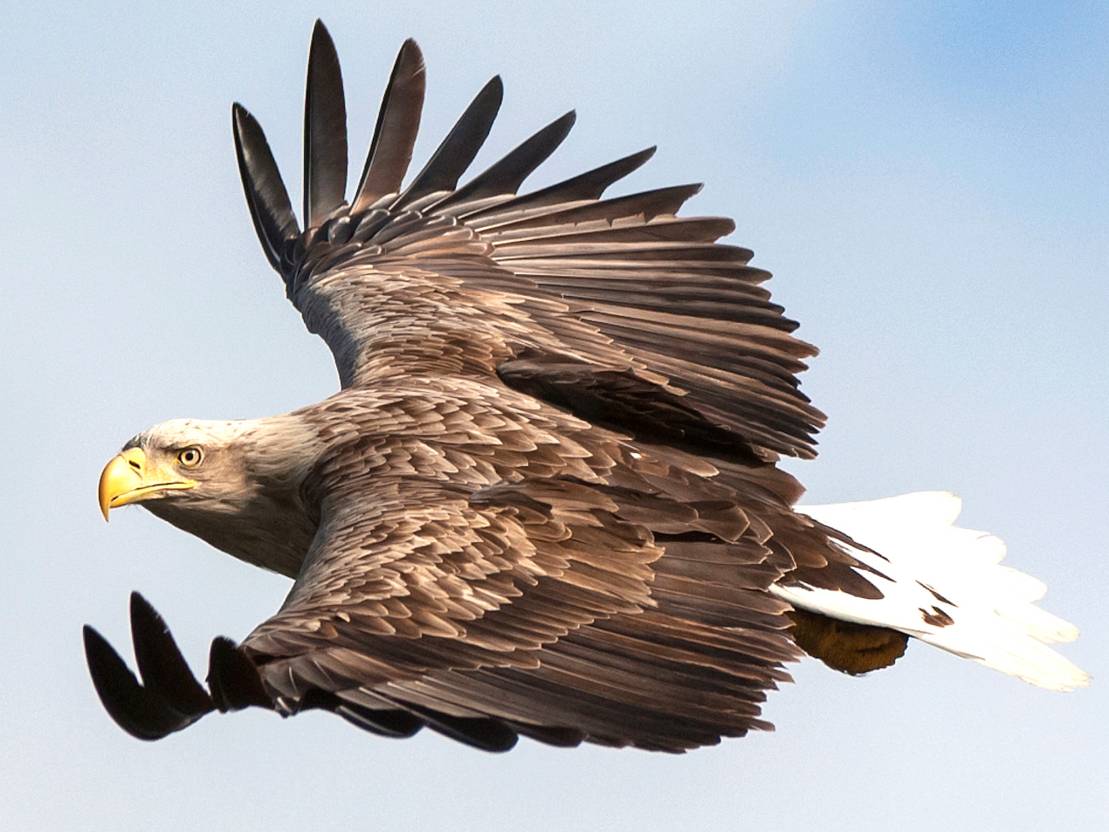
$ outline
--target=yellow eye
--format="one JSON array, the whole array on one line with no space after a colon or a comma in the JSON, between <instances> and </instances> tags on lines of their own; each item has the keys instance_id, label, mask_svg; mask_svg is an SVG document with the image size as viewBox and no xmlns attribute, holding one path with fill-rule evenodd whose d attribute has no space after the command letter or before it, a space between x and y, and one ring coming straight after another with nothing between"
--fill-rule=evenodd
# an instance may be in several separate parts
<instances>
[{"instance_id":1,"label":"yellow eye","mask_svg":"<svg viewBox=\"0 0 1109 832\"><path fill-rule=\"evenodd\" d=\"M199 465L202 460L202 453L200 449L196 447L190 447L180 450L177 454L177 460L183 467L191 468Z\"/></svg>"}]
</instances>

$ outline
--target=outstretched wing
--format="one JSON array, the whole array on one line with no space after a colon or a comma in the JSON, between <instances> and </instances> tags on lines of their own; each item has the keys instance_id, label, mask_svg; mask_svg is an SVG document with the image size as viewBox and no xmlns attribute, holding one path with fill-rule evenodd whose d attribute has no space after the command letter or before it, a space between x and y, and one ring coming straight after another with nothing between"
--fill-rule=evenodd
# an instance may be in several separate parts
<instances>
[{"instance_id":1,"label":"outstretched wing","mask_svg":"<svg viewBox=\"0 0 1109 832\"><path fill-rule=\"evenodd\" d=\"M480 91L424 167L405 185L424 95L424 64L418 47L410 40L401 49L388 84L365 166L352 198L346 201L346 131L342 81L334 46L322 24L317 24L310 53L305 121L305 229L300 228L261 127L245 109L235 104L233 122L239 165L251 214L268 260L283 276L289 298L334 352L342 386L365 385L396 375L499 375L503 381L590 418L613 411L634 414L643 433L691 434L746 462L772 461L778 453L809 457L823 417L798 388L797 376L815 349L790 335L795 327L761 285L770 274L749 264L750 250L716 242L735 228L728 219L676 216L700 185L670 187L606 199L605 190L651 158L653 147L540 190L517 195L525 178L553 153L573 125L573 112L555 120L465 185L458 184L491 129L503 93L496 77ZM668 427L670 417L680 409L682 428Z\"/></svg>"},{"instance_id":2,"label":"outstretched wing","mask_svg":"<svg viewBox=\"0 0 1109 832\"><path fill-rule=\"evenodd\" d=\"M365 459L353 456L332 468L319 532L283 609L246 638L241 649L252 659L269 694L287 712L325 699L346 706L332 708L359 724L406 719L490 751L510 747L518 734L557 744L598 743L678 752L769 726L758 718L766 690L789 678L780 665L797 656L784 605L765 591L794 561L767 548L735 505L694 494L685 499L564 477L503 483L478 490L422 477L389 476L366 468Z\"/></svg>"}]
</instances>

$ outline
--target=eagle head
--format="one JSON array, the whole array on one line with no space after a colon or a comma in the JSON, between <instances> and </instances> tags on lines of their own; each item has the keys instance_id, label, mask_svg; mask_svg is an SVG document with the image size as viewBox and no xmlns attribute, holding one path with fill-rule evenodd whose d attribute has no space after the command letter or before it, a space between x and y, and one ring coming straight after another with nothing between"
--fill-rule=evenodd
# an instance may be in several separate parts
<instances>
[{"instance_id":1,"label":"eagle head","mask_svg":"<svg viewBox=\"0 0 1109 832\"><path fill-rule=\"evenodd\" d=\"M99 507L107 520L112 509L139 502L157 516L232 555L273 570L295 575L317 524L301 495L301 485L318 454L319 442L302 421L292 415L254 420L213 420L175 419L162 422L132 437L102 470L98 490Z\"/></svg>"}]
</instances>

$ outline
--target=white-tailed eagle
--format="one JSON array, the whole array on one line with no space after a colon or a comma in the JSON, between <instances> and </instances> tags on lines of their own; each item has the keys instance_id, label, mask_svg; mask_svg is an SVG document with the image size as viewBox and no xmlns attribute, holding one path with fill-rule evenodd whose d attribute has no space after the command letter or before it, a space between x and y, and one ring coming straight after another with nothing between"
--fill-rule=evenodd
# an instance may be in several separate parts
<instances>
[{"instance_id":1,"label":"white-tailed eagle","mask_svg":"<svg viewBox=\"0 0 1109 832\"><path fill-rule=\"evenodd\" d=\"M799 508L800 485L776 464L782 454L810 459L823 416L799 389L797 375L814 353L763 286L769 273L750 265L751 250L716 242L735 228L729 219L677 214L700 185L682 185L605 198L606 189L650 159L649 148L540 190L521 193L521 184L566 138L575 114L558 117L482 173L459 184L489 132L503 97L499 77L483 87L418 174L407 176L423 103L426 70L416 43L403 44L387 86L365 165L348 200L346 116L339 64L326 28L316 24L308 64L304 152L304 206L299 223L258 121L238 104L232 114L235 147L250 214L267 259L283 279L288 298L334 354L342 389L326 400L283 415L242 421L172 420L135 435L101 474L99 497L103 512L133 502L240 559L295 579L282 607L241 642L213 641L206 688L195 679L158 614L136 593L130 619L141 682L95 629L85 628L86 655L95 686L111 717L134 736L155 740L210 713L258 705L287 716L309 708L329 710L376 734L407 737L424 726L482 749L506 750L522 735L561 746L586 742L678 752L769 726L759 716L767 692L789 678L784 666L806 652L847 673L861 673L894 663L912 637L1051 689L1084 685L1086 675L1046 645L1076 637L1074 627L1034 607L1044 585L997 563L1005 550L995 537L953 527L959 500L937 491L838 506Z\"/></svg>"}]
</instances>

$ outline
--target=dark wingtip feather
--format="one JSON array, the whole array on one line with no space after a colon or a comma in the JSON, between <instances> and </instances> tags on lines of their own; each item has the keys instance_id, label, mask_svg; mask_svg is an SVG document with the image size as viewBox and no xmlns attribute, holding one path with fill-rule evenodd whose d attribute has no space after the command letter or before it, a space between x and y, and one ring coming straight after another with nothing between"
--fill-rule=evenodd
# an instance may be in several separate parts
<instances>
[{"instance_id":1,"label":"dark wingtip feather","mask_svg":"<svg viewBox=\"0 0 1109 832\"><path fill-rule=\"evenodd\" d=\"M304 215L306 228L317 226L335 208L344 201L347 170L346 112L341 71L334 43L325 25L318 19L313 30L309 55L305 100L304 149Z\"/></svg>"},{"instance_id":2,"label":"dark wingtip feather","mask_svg":"<svg viewBox=\"0 0 1109 832\"><path fill-rule=\"evenodd\" d=\"M586 739L587 735L579 729L562 727L526 725L517 723L512 726L522 735L546 744L562 748L571 748L579 746Z\"/></svg>"},{"instance_id":3,"label":"dark wingtip feather","mask_svg":"<svg viewBox=\"0 0 1109 832\"><path fill-rule=\"evenodd\" d=\"M184 717L142 686L113 647L92 626L84 625L83 638L87 663L94 687L105 709L114 721L127 733L141 740L154 740L159 739L190 724L192 720Z\"/></svg>"},{"instance_id":4,"label":"dark wingtip feather","mask_svg":"<svg viewBox=\"0 0 1109 832\"><path fill-rule=\"evenodd\" d=\"M380 107L377 121L366 161L352 205L352 211L361 211L383 195L398 191L410 162L419 127L425 91L425 66L422 53L416 41L409 37L399 51Z\"/></svg>"},{"instance_id":5,"label":"dark wingtip feather","mask_svg":"<svg viewBox=\"0 0 1109 832\"><path fill-rule=\"evenodd\" d=\"M589 198L599 199L603 194L605 190L617 181L626 177L641 167L657 153L657 145L653 145L642 150L597 168L571 180L567 180L583 187L599 188Z\"/></svg>"},{"instance_id":6,"label":"dark wingtip feather","mask_svg":"<svg viewBox=\"0 0 1109 832\"><path fill-rule=\"evenodd\" d=\"M584 200L598 200L611 185L629 175L648 161L656 152L656 146L652 146L568 179L506 202L480 209L466 215L468 219L493 214Z\"/></svg>"},{"instance_id":7,"label":"dark wingtip feather","mask_svg":"<svg viewBox=\"0 0 1109 832\"><path fill-rule=\"evenodd\" d=\"M490 79L479 93L478 98L488 90L489 95L494 96L498 107L503 102L504 88L503 80L501 74L496 74Z\"/></svg>"},{"instance_id":8,"label":"dark wingtip feather","mask_svg":"<svg viewBox=\"0 0 1109 832\"><path fill-rule=\"evenodd\" d=\"M503 83L499 75L493 77L478 93L424 167L397 201L396 207L402 207L416 199L436 191L449 191L455 188L459 179L472 162L488 135L503 100Z\"/></svg>"},{"instance_id":9,"label":"dark wingtip feather","mask_svg":"<svg viewBox=\"0 0 1109 832\"><path fill-rule=\"evenodd\" d=\"M518 735L509 725L498 719L492 718L470 718L454 717L423 709L411 708L421 717L431 729L445 736L475 748L492 753L501 753L511 750L518 742Z\"/></svg>"},{"instance_id":10,"label":"dark wingtip feather","mask_svg":"<svg viewBox=\"0 0 1109 832\"><path fill-rule=\"evenodd\" d=\"M381 736L399 739L412 737L424 727L425 722L415 715L402 710L388 711L375 711L347 703L336 707L334 712L356 726Z\"/></svg>"},{"instance_id":11,"label":"dark wingtip feather","mask_svg":"<svg viewBox=\"0 0 1109 832\"><path fill-rule=\"evenodd\" d=\"M556 225L563 223L581 223L601 219L610 221L615 217L626 217L640 214L645 222L662 215L675 215L684 203L703 188L699 183L660 188L592 202L563 204L564 200L557 200L550 204L550 212L519 218L513 213L527 197L500 204L497 209L508 213L505 219L498 221L498 213L492 213L486 222L501 230ZM542 207L548 203L540 202L537 206Z\"/></svg>"},{"instance_id":12,"label":"dark wingtip feather","mask_svg":"<svg viewBox=\"0 0 1109 832\"><path fill-rule=\"evenodd\" d=\"M140 674L145 687L183 715L197 717L211 711L213 707L211 699L192 673L163 619L140 593L132 592L130 608L133 644Z\"/></svg>"},{"instance_id":13,"label":"dark wingtip feather","mask_svg":"<svg viewBox=\"0 0 1109 832\"><path fill-rule=\"evenodd\" d=\"M224 636L213 640L210 648L208 681L216 707L223 712L243 709L251 705L268 708L273 708L273 702L264 689L256 667L234 642Z\"/></svg>"},{"instance_id":14,"label":"dark wingtip feather","mask_svg":"<svg viewBox=\"0 0 1109 832\"><path fill-rule=\"evenodd\" d=\"M557 193L562 200L585 199L600 199L608 187L639 169L656 154L657 146L653 145L644 149L603 165L531 195L535 197L550 192Z\"/></svg>"},{"instance_id":15,"label":"dark wingtip feather","mask_svg":"<svg viewBox=\"0 0 1109 832\"><path fill-rule=\"evenodd\" d=\"M571 110L534 134L464 186L442 201L437 207L443 208L469 200L477 200L485 197L516 193L523 181L558 148L568 135L576 121L576 112Z\"/></svg>"},{"instance_id":16,"label":"dark wingtip feather","mask_svg":"<svg viewBox=\"0 0 1109 832\"><path fill-rule=\"evenodd\" d=\"M238 102L232 105L233 135L239 171L252 221L267 258L275 270L282 271L282 253L288 240L297 237L300 232L285 186L261 127L255 118Z\"/></svg>"}]
</instances>

